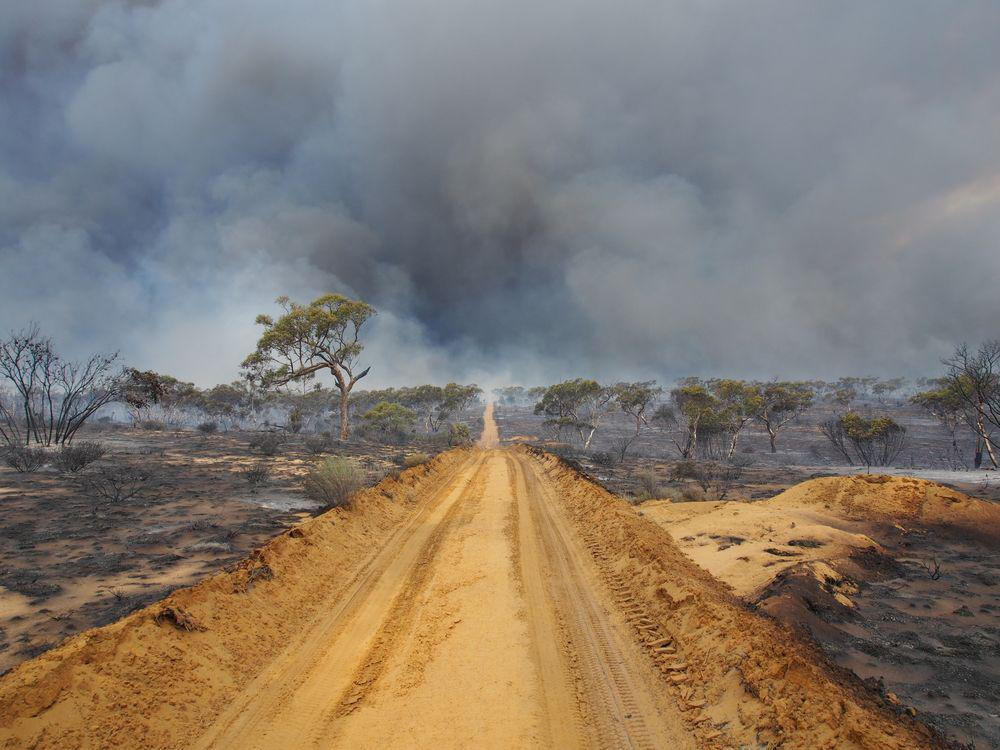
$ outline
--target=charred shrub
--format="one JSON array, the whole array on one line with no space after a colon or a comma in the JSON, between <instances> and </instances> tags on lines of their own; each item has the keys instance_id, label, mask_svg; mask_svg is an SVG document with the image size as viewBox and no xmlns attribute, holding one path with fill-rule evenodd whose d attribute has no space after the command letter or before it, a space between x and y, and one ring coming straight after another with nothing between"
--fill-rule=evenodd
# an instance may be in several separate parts
<instances>
[{"instance_id":1,"label":"charred shrub","mask_svg":"<svg viewBox=\"0 0 1000 750\"><path fill-rule=\"evenodd\" d=\"M271 475L271 466L263 462L257 462L245 468L241 472L244 478L250 484L252 489L255 489L268 481Z\"/></svg>"},{"instance_id":2,"label":"charred shrub","mask_svg":"<svg viewBox=\"0 0 1000 750\"><path fill-rule=\"evenodd\" d=\"M106 448L101 444L96 442L82 442L68 446L64 445L55 456L53 462L58 471L62 473L77 473L89 465L105 456L107 452Z\"/></svg>"},{"instance_id":3,"label":"charred shrub","mask_svg":"<svg viewBox=\"0 0 1000 750\"><path fill-rule=\"evenodd\" d=\"M212 434L218 431L218 424L213 421L206 421L197 425L197 430L203 434Z\"/></svg>"},{"instance_id":4,"label":"charred shrub","mask_svg":"<svg viewBox=\"0 0 1000 750\"><path fill-rule=\"evenodd\" d=\"M90 494L96 505L100 504L97 500L103 500L108 504L117 504L128 500L139 494L151 477L151 473L140 467L129 465L117 465L113 466L102 467L93 472L81 476L80 483L83 489Z\"/></svg>"},{"instance_id":5,"label":"charred shrub","mask_svg":"<svg viewBox=\"0 0 1000 750\"><path fill-rule=\"evenodd\" d=\"M3 460L11 468L20 473L33 473L46 464L49 456L44 449L20 445L11 445L3 450Z\"/></svg>"},{"instance_id":6,"label":"charred shrub","mask_svg":"<svg viewBox=\"0 0 1000 750\"><path fill-rule=\"evenodd\" d=\"M425 463L429 461L431 457L426 453L418 452L407 455L404 459L403 464L404 468L411 468Z\"/></svg>"},{"instance_id":7,"label":"charred shrub","mask_svg":"<svg viewBox=\"0 0 1000 750\"><path fill-rule=\"evenodd\" d=\"M279 453L283 443L282 439L277 433L260 433L250 439L249 444L250 450L256 450L266 456L274 456Z\"/></svg>"},{"instance_id":8,"label":"charred shrub","mask_svg":"<svg viewBox=\"0 0 1000 750\"><path fill-rule=\"evenodd\" d=\"M616 461L615 456L609 452L598 451L591 454L591 461L598 467L609 469L615 465Z\"/></svg>"},{"instance_id":9,"label":"charred shrub","mask_svg":"<svg viewBox=\"0 0 1000 750\"><path fill-rule=\"evenodd\" d=\"M303 489L307 497L322 504L326 508L349 507L352 495L363 485L363 474L355 464L348 460L337 457L329 457L311 469L304 480Z\"/></svg>"},{"instance_id":10,"label":"charred shrub","mask_svg":"<svg viewBox=\"0 0 1000 750\"><path fill-rule=\"evenodd\" d=\"M310 435L305 438L304 443L305 449L310 453L316 455L330 451L330 441L328 437L324 435Z\"/></svg>"},{"instance_id":11,"label":"charred shrub","mask_svg":"<svg viewBox=\"0 0 1000 750\"><path fill-rule=\"evenodd\" d=\"M653 471L645 470L636 472L635 477L637 488L635 494L636 498L641 501L655 498L660 496L661 492L661 486L659 478Z\"/></svg>"}]
</instances>

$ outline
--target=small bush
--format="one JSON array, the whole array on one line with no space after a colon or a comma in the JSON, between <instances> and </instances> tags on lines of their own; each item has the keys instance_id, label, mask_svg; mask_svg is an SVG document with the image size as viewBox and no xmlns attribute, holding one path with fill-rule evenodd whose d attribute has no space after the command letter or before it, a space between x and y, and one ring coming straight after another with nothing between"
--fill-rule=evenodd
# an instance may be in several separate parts
<instances>
[{"instance_id":1,"label":"small bush","mask_svg":"<svg viewBox=\"0 0 1000 750\"><path fill-rule=\"evenodd\" d=\"M304 443L305 448L309 453L317 455L330 451L330 441L325 435L310 435L305 438Z\"/></svg>"},{"instance_id":2,"label":"small bush","mask_svg":"<svg viewBox=\"0 0 1000 750\"><path fill-rule=\"evenodd\" d=\"M678 462L674 466L671 471L671 479L677 480L684 479L699 479L703 473L697 461L685 459Z\"/></svg>"},{"instance_id":3,"label":"small bush","mask_svg":"<svg viewBox=\"0 0 1000 750\"><path fill-rule=\"evenodd\" d=\"M145 430L154 431L163 431L166 426L164 422L159 420L145 420L140 423L140 428Z\"/></svg>"},{"instance_id":4,"label":"small bush","mask_svg":"<svg viewBox=\"0 0 1000 750\"><path fill-rule=\"evenodd\" d=\"M406 456L403 462L403 466L406 468L411 468L425 463L430 460L430 456L425 453L419 452L417 453L413 453Z\"/></svg>"},{"instance_id":5,"label":"small bush","mask_svg":"<svg viewBox=\"0 0 1000 750\"><path fill-rule=\"evenodd\" d=\"M91 474L81 476L81 483L84 489L92 495L111 503L121 503L136 496L143 488L145 484L152 476L149 472L139 467L125 465L103 467Z\"/></svg>"},{"instance_id":6,"label":"small bush","mask_svg":"<svg viewBox=\"0 0 1000 750\"><path fill-rule=\"evenodd\" d=\"M451 423L449 426L448 440L449 446L453 447L462 445L466 445L472 442L469 429L466 424L458 423Z\"/></svg>"},{"instance_id":7,"label":"small bush","mask_svg":"<svg viewBox=\"0 0 1000 750\"><path fill-rule=\"evenodd\" d=\"M6 448L3 453L4 462L11 468L20 473L33 473L46 464L49 456L44 449L20 445L11 445Z\"/></svg>"},{"instance_id":8,"label":"small bush","mask_svg":"<svg viewBox=\"0 0 1000 750\"><path fill-rule=\"evenodd\" d=\"M608 469L612 468L616 462L615 456L609 452L594 452L591 456L591 461L597 466Z\"/></svg>"},{"instance_id":9,"label":"small bush","mask_svg":"<svg viewBox=\"0 0 1000 750\"><path fill-rule=\"evenodd\" d=\"M705 494L701 488L697 486L685 486L681 491L681 497L683 501L695 502L704 500Z\"/></svg>"},{"instance_id":10,"label":"small bush","mask_svg":"<svg viewBox=\"0 0 1000 750\"><path fill-rule=\"evenodd\" d=\"M218 428L218 424L213 421L207 421L201 423L197 425L197 430L204 434L211 434L217 432Z\"/></svg>"},{"instance_id":11,"label":"small bush","mask_svg":"<svg viewBox=\"0 0 1000 750\"><path fill-rule=\"evenodd\" d=\"M635 477L637 485L636 497L644 500L658 497L661 491L660 480L654 472L649 470L636 471Z\"/></svg>"},{"instance_id":12,"label":"small bush","mask_svg":"<svg viewBox=\"0 0 1000 750\"><path fill-rule=\"evenodd\" d=\"M269 479L271 474L271 467L267 464L263 462L257 462L240 471L252 488L255 488L266 483Z\"/></svg>"},{"instance_id":13,"label":"small bush","mask_svg":"<svg viewBox=\"0 0 1000 750\"><path fill-rule=\"evenodd\" d=\"M251 438L249 446L251 450L255 449L265 456L274 456L278 454L281 448L283 442L280 436L275 433L261 433Z\"/></svg>"},{"instance_id":14,"label":"small bush","mask_svg":"<svg viewBox=\"0 0 1000 750\"><path fill-rule=\"evenodd\" d=\"M304 425L304 415L302 411L299 407L295 407L289 414L287 428L294 434L298 434L302 429Z\"/></svg>"},{"instance_id":15,"label":"small bush","mask_svg":"<svg viewBox=\"0 0 1000 750\"><path fill-rule=\"evenodd\" d=\"M307 497L322 504L326 508L349 507L352 494L362 487L362 472L350 461L337 457L328 457L310 470L304 481L303 488Z\"/></svg>"},{"instance_id":16,"label":"small bush","mask_svg":"<svg viewBox=\"0 0 1000 750\"><path fill-rule=\"evenodd\" d=\"M103 457L107 453L106 449L102 444L95 442L83 442L72 445L63 446L54 458L54 464L58 471L65 473L75 473Z\"/></svg>"}]
</instances>

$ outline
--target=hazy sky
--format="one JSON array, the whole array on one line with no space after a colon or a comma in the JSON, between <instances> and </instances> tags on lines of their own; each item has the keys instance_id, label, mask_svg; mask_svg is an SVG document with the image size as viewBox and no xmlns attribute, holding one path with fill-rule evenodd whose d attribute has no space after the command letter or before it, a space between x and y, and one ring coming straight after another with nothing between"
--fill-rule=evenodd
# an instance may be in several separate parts
<instances>
[{"instance_id":1,"label":"hazy sky","mask_svg":"<svg viewBox=\"0 0 1000 750\"><path fill-rule=\"evenodd\" d=\"M43 0L0 3L0 329L38 321L72 354L118 348L130 363L206 384L231 380L256 339L253 319L281 293L303 300L328 290L360 296L381 310L370 337L371 385L454 379L537 381L570 376L789 375L932 373L955 342L1000 337L1000 3L928 0L805 2L685 0L357 0L172 0L156 1Z\"/></svg>"}]
</instances>

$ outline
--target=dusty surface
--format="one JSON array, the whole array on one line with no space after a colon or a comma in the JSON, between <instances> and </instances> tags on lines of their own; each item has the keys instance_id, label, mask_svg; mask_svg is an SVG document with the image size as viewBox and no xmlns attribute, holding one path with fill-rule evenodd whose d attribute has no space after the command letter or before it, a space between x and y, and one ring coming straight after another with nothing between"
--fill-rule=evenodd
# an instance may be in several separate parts
<instances>
[{"instance_id":1,"label":"dusty surface","mask_svg":"<svg viewBox=\"0 0 1000 750\"><path fill-rule=\"evenodd\" d=\"M734 593L791 625L807 630L835 661L876 684L892 700L917 708L919 715L959 742L980 747L1000 747L1000 539L1000 505L971 498L928 481L893 477L859 476L815 479L762 502L643 503L638 512L664 526L692 561L732 587Z\"/></svg>"}]
</instances>

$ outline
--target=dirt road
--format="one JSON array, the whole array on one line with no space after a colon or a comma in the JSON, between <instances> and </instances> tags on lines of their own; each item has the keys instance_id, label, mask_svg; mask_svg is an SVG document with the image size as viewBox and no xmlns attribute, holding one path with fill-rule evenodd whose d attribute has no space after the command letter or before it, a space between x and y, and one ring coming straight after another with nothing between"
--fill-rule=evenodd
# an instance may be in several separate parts
<instances>
[{"instance_id":1,"label":"dirt road","mask_svg":"<svg viewBox=\"0 0 1000 750\"><path fill-rule=\"evenodd\" d=\"M305 632L239 696L201 739L200 748L369 747L695 747L674 707L654 688L657 679L631 635L608 613L616 607L602 596L585 563L580 544L546 497L545 479L524 455L498 450L475 452L397 542L381 553L352 591Z\"/></svg>"}]
</instances>

